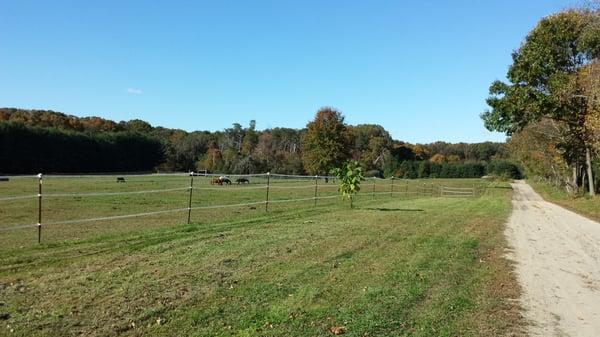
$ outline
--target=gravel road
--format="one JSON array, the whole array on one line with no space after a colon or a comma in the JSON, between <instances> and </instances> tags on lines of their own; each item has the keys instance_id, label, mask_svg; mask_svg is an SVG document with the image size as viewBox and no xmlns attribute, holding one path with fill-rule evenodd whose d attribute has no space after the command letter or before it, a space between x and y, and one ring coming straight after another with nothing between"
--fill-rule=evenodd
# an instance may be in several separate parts
<instances>
[{"instance_id":1,"label":"gravel road","mask_svg":"<svg viewBox=\"0 0 600 337\"><path fill-rule=\"evenodd\" d=\"M517 277L522 289L521 303L524 309L524 315L531 323L529 330L531 336L600 336L600 224L556 205L545 201L525 182L520 181L513 184L513 212L509 220L506 232L511 250L508 255L515 263Z\"/></svg>"}]
</instances>

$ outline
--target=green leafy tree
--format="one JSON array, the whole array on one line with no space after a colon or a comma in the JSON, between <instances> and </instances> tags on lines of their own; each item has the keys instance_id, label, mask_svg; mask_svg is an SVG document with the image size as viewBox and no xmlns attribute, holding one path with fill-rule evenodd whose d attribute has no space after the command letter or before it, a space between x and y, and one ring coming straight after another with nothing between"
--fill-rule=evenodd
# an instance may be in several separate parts
<instances>
[{"instance_id":1,"label":"green leafy tree","mask_svg":"<svg viewBox=\"0 0 600 337\"><path fill-rule=\"evenodd\" d=\"M335 168L331 170L331 174L336 177L339 181L339 191L343 198L349 199L351 208L353 208L353 196L360 191L360 184L362 180L364 180L363 170L357 161L349 160L344 163L341 167Z\"/></svg>"},{"instance_id":2,"label":"green leafy tree","mask_svg":"<svg viewBox=\"0 0 600 337\"><path fill-rule=\"evenodd\" d=\"M486 127L490 130L504 132L510 135L544 119L549 119L564 125L565 132L561 135L561 146L566 160L574 169L585 161L585 154L589 151L584 128L586 109L585 100L581 100L581 89L577 83L577 75L581 69L598 57L600 49L600 40L597 36L600 32L600 16L597 11L583 10L567 10L542 19L534 29L528 34L520 48L513 53L513 62L508 71L508 83L497 81L492 84L487 102L491 109L481 115ZM591 164L587 159L588 175L591 178ZM584 182L575 175L574 180Z\"/></svg>"},{"instance_id":3,"label":"green leafy tree","mask_svg":"<svg viewBox=\"0 0 600 337\"><path fill-rule=\"evenodd\" d=\"M310 174L317 174L324 175L333 168L338 167L343 163L350 158L352 147L352 134L350 130L344 122L344 118L340 111L327 107L319 110L316 114L315 119L307 124L307 130L302 139L303 155L303 161L305 170Z\"/></svg>"},{"instance_id":4,"label":"green leafy tree","mask_svg":"<svg viewBox=\"0 0 600 337\"><path fill-rule=\"evenodd\" d=\"M374 124L361 124L352 127L352 133L354 141L353 152L353 158L357 160L365 170L377 170L382 171L384 168L386 158L390 153L393 140L384 127Z\"/></svg>"}]
</instances>

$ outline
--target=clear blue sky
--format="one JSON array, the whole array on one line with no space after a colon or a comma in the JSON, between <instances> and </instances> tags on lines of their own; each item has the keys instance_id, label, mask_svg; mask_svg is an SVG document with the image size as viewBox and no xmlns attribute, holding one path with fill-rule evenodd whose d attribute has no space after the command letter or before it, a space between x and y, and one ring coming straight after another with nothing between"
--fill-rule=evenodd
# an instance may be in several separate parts
<instances>
[{"instance_id":1,"label":"clear blue sky","mask_svg":"<svg viewBox=\"0 0 600 337\"><path fill-rule=\"evenodd\" d=\"M107 1L5 1L0 1L0 106L54 110L80 116L94 115L115 120L144 119L154 125L191 130L220 130L237 121L244 125L254 118L259 129L280 126L299 128L305 126L320 106L332 106L342 110L349 124L370 123L382 124L397 139L413 142L505 140L505 135L487 132L478 116L484 109L488 86L493 80L505 78L511 52L541 17L577 3L572 1L537 0L465 1L201 1Z\"/></svg>"}]
</instances>

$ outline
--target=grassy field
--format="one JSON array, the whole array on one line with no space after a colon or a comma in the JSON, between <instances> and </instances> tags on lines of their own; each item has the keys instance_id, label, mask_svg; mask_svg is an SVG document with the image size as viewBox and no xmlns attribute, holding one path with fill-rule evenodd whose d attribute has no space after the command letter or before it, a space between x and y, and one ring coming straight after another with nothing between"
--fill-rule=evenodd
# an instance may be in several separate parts
<instances>
[{"instance_id":1,"label":"grassy field","mask_svg":"<svg viewBox=\"0 0 600 337\"><path fill-rule=\"evenodd\" d=\"M184 175L143 175L125 177L127 183L116 183L116 176L48 177L43 179L42 222L42 242L55 243L70 240L88 239L102 234L124 234L143 229L180 225L187 222L190 178ZM249 177L250 183L245 185L218 186L210 184L210 179L205 177L195 177L191 204L193 208L191 215L192 222L202 224L236 220L263 216L265 211L266 189L267 181L265 176ZM31 246L37 244L37 233L38 203L37 198L38 180L33 177L22 177L0 183L0 250ZM314 207L315 183L313 178L290 178L272 177L269 182L269 211L275 214L297 208ZM393 185L389 180L371 180L363 182L363 191L359 199L379 199L388 197L388 193L393 191L396 198L415 198L438 193L433 190L431 181L416 181L396 180ZM339 203L336 184L317 181L317 207ZM477 180L446 180L436 182L436 187L442 184L466 186L481 185ZM146 216L107 219L102 218L146 213L159 213ZM13 231L1 231L23 225L31 227ZM5 200L11 197L28 197L23 199ZM283 202L292 199L310 199L291 202ZM220 208L219 205L239 205Z\"/></svg>"},{"instance_id":2,"label":"grassy field","mask_svg":"<svg viewBox=\"0 0 600 337\"><path fill-rule=\"evenodd\" d=\"M511 274L510 264L502 258L504 247L503 225L510 211L510 189L488 189L481 198L441 198L418 195L411 197L363 194L352 211L336 198L320 200L316 208L309 202L302 207L281 206L268 213L258 209L242 209L239 213L196 215L190 225L183 224L183 214L169 225L144 219L141 223L129 219L105 225L66 227L71 229L86 228L67 240L66 231L48 244L3 247L0 268L0 335L27 336L329 336L331 327L345 327L347 336L504 336L520 332L521 321L511 298L518 296L518 288ZM111 199L87 203L69 211L68 216L83 216L82 212L110 212ZM469 186L480 182L455 180L435 183ZM139 209L122 202L119 211L135 211ZM290 196L299 197L302 189L295 189ZM234 201L228 196L211 202ZM186 201L182 200L164 200L174 205ZM206 198L194 200L199 203L210 201Z\"/></svg>"},{"instance_id":3,"label":"grassy field","mask_svg":"<svg viewBox=\"0 0 600 337\"><path fill-rule=\"evenodd\" d=\"M546 183L530 180L527 182L546 200L557 204L596 221L600 221L600 197L578 196L569 195L564 189Z\"/></svg>"}]
</instances>

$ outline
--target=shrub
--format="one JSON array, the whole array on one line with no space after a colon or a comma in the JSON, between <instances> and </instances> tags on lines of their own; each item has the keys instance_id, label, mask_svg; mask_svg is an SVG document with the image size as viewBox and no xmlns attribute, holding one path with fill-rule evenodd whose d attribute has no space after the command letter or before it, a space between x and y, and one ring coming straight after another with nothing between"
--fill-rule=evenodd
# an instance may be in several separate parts
<instances>
[{"instance_id":1,"label":"shrub","mask_svg":"<svg viewBox=\"0 0 600 337\"><path fill-rule=\"evenodd\" d=\"M522 172L519 166L509 161L505 160L493 160L487 165L486 170L486 174L509 179L519 179L523 178Z\"/></svg>"}]
</instances>

